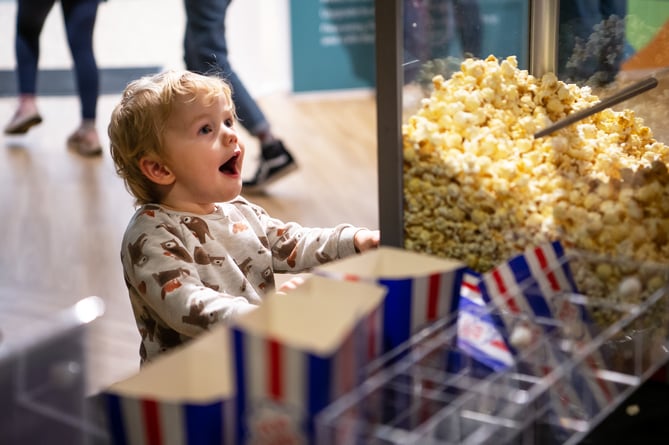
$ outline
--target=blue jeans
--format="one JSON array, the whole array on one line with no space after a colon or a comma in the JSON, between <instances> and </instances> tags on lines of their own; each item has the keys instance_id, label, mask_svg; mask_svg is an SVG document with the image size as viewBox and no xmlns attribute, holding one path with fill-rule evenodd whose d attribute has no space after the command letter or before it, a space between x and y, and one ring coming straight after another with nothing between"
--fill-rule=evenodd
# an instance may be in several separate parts
<instances>
[{"instance_id":1,"label":"blue jeans","mask_svg":"<svg viewBox=\"0 0 669 445\"><path fill-rule=\"evenodd\" d=\"M236 112L240 122L252 135L256 136L269 130L269 123L261 110L231 66L228 59L228 51L225 34L225 23L226 13L231 0L184 0L187 21L184 38L184 60L188 70L201 73L216 73L228 81L232 88Z\"/></svg>"},{"instance_id":2,"label":"blue jeans","mask_svg":"<svg viewBox=\"0 0 669 445\"><path fill-rule=\"evenodd\" d=\"M74 64L75 78L80 100L82 118L94 120L96 116L96 107L99 94L99 73L93 49L93 33L99 0L61 0L67 38L68 43ZM19 0L17 9L15 50L17 63L18 85L20 94L36 94L36 88L40 47L39 42L41 32L46 19L56 0Z\"/></svg>"}]
</instances>

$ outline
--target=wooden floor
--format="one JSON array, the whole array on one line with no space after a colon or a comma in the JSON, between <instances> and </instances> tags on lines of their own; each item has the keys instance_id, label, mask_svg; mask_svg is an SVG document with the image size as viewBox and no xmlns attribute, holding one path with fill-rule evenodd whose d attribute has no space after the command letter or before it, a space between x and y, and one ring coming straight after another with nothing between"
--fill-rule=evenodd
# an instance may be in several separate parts
<instances>
[{"instance_id":1,"label":"wooden floor","mask_svg":"<svg viewBox=\"0 0 669 445\"><path fill-rule=\"evenodd\" d=\"M108 152L100 159L84 159L66 150L64 140L78 122L78 104L74 97L46 97L39 102L44 122L24 136L0 136L0 195L2 226L0 233L0 282L3 288L0 297L6 303L16 298L14 306L0 305L0 332L3 328L2 320L12 320L21 326L11 332L1 332L5 337L31 334L31 318L50 317L59 308L68 307L83 297L95 295L105 300L105 314L92 323L89 330L88 367L89 391L93 392L136 371L138 367L138 338L122 276L119 257L120 244L124 229L134 209L131 198L116 175ZM298 98L285 94L263 97L260 102L274 128L295 156L300 169L271 187L265 196L246 196L266 208L271 215L287 221L296 221L308 226L328 226L343 222L378 229L375 103L370 93L353 97ZM105 142L108 117L118 96L102 96L99 105L99 127ZM247 162L244 169L245 177L253 173L258 146L247 137ZM0 99L0 117L3 127L14 111L15 98ZM22 318L13 318L13 311L23 311Z\"/></svg>"}]
</instances>

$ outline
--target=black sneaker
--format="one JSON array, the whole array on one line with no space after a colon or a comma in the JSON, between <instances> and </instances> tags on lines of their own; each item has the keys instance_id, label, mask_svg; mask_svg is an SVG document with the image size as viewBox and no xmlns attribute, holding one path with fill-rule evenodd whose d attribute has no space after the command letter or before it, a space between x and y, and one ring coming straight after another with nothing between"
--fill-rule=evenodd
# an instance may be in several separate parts
<instances>
[{"instance_id":1,"label":"black sneaker","mask_svg":"<svg viewBox=\"0 0 669 445\"><path fill-rule=\"evenodd\" d=\"M280 140L276 140L272 142L261 146L261 159L257 170L253 178L247 181L243 181L243 187L244 191L253 193L263 191L267 186L297 169L297 165L291 155L286 149Z\"/></svg>"}]
</instances>

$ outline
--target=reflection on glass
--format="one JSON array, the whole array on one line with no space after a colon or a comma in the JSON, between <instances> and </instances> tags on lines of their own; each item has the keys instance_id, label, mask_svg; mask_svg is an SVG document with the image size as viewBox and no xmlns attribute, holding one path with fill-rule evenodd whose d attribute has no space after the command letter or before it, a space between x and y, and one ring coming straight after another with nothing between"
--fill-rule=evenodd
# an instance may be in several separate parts
<instances>
[{"instance_id":1,"label":"reflection on glass","mask_svg":"<svg viewBox=\"0 0 669 445\"><path fill-rule=\"evenodd\" d=\"M481 41L482 19L478 0L461 0L441 1L419 0L404 0L404 55L405 69L404 76L405 82L415 81L418 75L420 83L431 82L430 74L444 70L457 69L458 62L464 56L481 57Z\"/></svg>"},{"instance_id":2,"label":"reflection on glass","mask_svg":"<svg viewBox=\"0 0 669 445\"><path fill-rule=\"evenodd\" d=\"M626 40L625 31L625 19L627 7L627 0L560 0L559 19L558 73L561 79L567 82L580 83L599 86L612 82L620 69L622 61L631 54L632 50Z\"/></svg>"},{"instance_id":3,"label":"reflection on glass","mask_svg":"<svg viewBox=\"0 0 669 445\"><path fill-rule=\"evenodd\" d=\"M659 85L651 91L624 102L613 108L618 111L630 110L648 126L657 141L669 142L669 129L666 124L669 113L669 82L666 69L669 65L669 3L650 0L562 0L560 6L558 74L562 81L590 87L595 95L604 98L640 79L652 75L657 77Z\"/></svg>"},{"instance_id":4,"label":"reflection on glass","mask_svg":"<svg viewBox=\"0 0 669 445\"><path fill-rule=\"evenodd\" d=\"M460 69L460 63L467 58L484 58L491 54L501 59L510 56L516 56L520 68L527 68L528 59L528 39L529 27L528 18L529 0L402 0L404 9L403 18L403 69L405 87L403 104L405 112L414 110L420 98L429 95L432 88L432 79L439 74L448 79L450 75Z\"/></svg>"}]
</instances>

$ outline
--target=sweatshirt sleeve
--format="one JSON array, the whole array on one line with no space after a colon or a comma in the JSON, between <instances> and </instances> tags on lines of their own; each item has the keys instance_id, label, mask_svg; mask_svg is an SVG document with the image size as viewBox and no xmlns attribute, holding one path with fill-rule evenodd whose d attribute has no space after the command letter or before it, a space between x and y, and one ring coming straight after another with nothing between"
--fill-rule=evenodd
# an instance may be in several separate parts
<instances>
[{"instance_id":1,"label":"sweatshirt sleeve","mask_svg":"<svg viewBox=\"0 0 669 445\"><path fill-rule=\"evenodd\" d=\"M329 228L306 228L295 222L284 222L268 215L264 209L251 203L246 202L240 209L247 212L252 211L267 239L268 244L271 251L274 271L278 273L301 273L325 263L350 256L356 253L354 242L355 233L362 229L348 224L342 224Z\"/></svg>"},{"instance_id":2,"label":"sweatshirt sleeve","mask_svg":"<svg viewBox=\"0 0 669 445\"><path fill-rule=\"evenodd\" d=\"M153 214L138 214L126 231L122 253L122 260L126 281L134 306L148 306L151 314L171 329L184 336L193 337L204 331L211 325L218 322L227 322L241 314L254 309L258 306L243 296L233 295L217 291L205 285L191 256L183 241L185 235L182 228L168 220L162 220L160 211Z\"/></svg>"}]
</instances>

